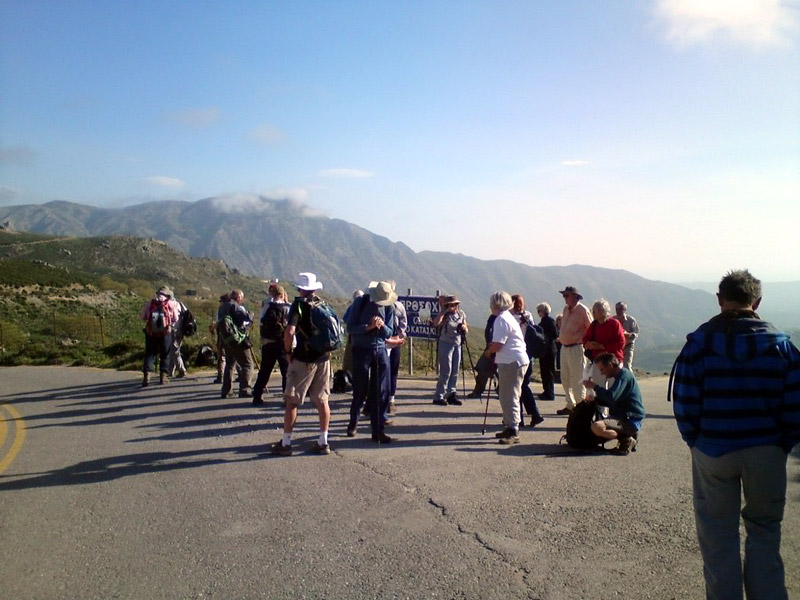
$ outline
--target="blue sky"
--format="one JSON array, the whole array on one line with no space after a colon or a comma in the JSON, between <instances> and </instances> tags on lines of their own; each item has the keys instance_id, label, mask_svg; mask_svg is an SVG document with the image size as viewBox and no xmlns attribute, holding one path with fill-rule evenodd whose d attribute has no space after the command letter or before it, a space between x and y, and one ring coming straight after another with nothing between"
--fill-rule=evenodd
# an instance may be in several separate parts
<instances>
[{"instance_id":1,"label":"blue sky","mask_svg":"<svg viewBox=\"0 0 800 600\"><path fill-rule=\"evenodd\" d=\"M629 270L648 278L670 281L717 280L727 269L747 267L767 282L800 279L800 0L396 1L196 2L0 0L0 205L28 204L60 199L100 206L119 206L154 200L226 197L230 206L259 212L259 197L297 199L312 213L341 218L418 250L454 251L485 259L509 259L537 266L584 264Z\"/></svg>"}]
</instances>

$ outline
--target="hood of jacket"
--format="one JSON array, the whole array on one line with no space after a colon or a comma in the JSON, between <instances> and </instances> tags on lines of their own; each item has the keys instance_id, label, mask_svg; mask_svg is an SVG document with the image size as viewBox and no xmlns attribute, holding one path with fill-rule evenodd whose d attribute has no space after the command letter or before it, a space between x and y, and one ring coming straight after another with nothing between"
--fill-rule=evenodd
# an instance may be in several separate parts
<instances>
[{"instance_id":1,"label":"hood of jacket","mask_svg":"<svg viewBox=\"0 0 800 600\"><path fill-rule=\"evenodd\" d=\"M789 337L769 323L763 320L753 311L724 311L687 336L687 341L704 349L706 353L719 355L735 362L746 362L766 353L773 352L788 341Z\"/></svg>"}]
</instances>

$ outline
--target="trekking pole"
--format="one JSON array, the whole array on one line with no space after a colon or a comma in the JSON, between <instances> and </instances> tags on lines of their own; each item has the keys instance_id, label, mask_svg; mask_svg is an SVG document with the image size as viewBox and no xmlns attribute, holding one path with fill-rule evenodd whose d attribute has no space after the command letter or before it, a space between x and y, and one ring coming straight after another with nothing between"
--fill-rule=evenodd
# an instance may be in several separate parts
<instances>
[{"instance_id":1,"label":"trekking pole","mask_svg":"<svg viewBox=\"0 0 800 600\"><path fill-rule=\"evenodd\" d=\"M490 397L491 393L492 381L493 378L490 374L487 384L487 394L485 411L483 425L481 434L484 435L486 432L486 426L488 415L488 410Z\"/></svg>"}]
</instances>

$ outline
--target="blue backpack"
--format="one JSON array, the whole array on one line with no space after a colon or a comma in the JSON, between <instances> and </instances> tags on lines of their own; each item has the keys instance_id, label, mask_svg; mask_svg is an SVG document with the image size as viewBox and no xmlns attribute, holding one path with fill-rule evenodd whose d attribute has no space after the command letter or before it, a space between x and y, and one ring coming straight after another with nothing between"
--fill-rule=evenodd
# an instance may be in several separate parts
<instances>
[{"instance_id":1,"label":"blue backpack","mask_svg":"<svg viewBox=\"0 0 800 600\"><path fill-rule=\"evenodd\" d=\"M331 307L323 301L309 305L311 308L311 335L306 337L306 342L309 348L314 351L320 353L327 353L339 349L342 345L342 332L340 322L338 317ZM301 307L303 303L299 304L298 309L302 311Z\"/></svg>"},{"instance_id":2,"label":"blue backpack","mask_svg":"<svg viewBox=\"0 0 800 600\"><path fill-rule=\"evenodd\" d=\"M529 322L525 334L526 351L530 359L531 358L543 358L547 348L547 343L543 328L540 326Z\"/></svg>"}]
</instances>

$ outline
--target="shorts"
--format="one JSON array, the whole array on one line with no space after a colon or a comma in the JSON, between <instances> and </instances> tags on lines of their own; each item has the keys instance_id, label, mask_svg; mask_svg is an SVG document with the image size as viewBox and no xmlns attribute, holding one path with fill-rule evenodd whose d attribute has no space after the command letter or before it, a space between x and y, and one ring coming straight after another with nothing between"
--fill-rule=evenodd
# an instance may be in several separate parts
<instances>
[{"instance_id":1,"label":"shorts","mask_svg":"<svg viewBox=\"0 0 800 600\"><path fill-rule=\"evenodd\" d=\"M638 437L638 431L632 423L626 419L607 418L603 420L605 425L606 429L616 431L619 435L620 433L631 437Z\"/></svg>"},{"instance_id":2,"label":"shorts","mask_svg":"<svg viewBox=\"0 0 800 600\"><path fill-rule=\"evenodd\" d=\"M304 403L306 395L310 396L312 402L317 408L321 404L327 402L330 394L330 381L331 377L330 360L326 359L318 362L308 363L295 359L289 363L286 375L286 384L283 398L286 403L299 406Z\"/></svg>"}]
</instances>

